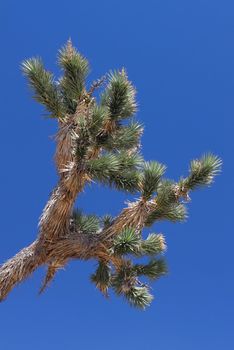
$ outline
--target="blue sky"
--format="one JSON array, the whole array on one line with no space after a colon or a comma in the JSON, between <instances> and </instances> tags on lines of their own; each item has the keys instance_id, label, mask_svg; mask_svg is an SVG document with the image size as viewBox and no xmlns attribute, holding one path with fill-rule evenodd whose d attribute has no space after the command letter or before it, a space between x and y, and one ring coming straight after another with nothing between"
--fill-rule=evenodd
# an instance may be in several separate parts
<instances>
[{"instance_id":1,"label":"blue sky","mask_svg":"<svg viewBox=\"0 0 234 350\"><path fill-rule=\"evenodd\" d=\"M155 159L168 165L167 176L176 179L186 174L189 161L208 151L218 154L224 161L222 174L211 188L193 193L189 206L190 218L185 224L174 224L162 223L154 227L154 231L165 233L168 245L166 256L169 267L169 274L154 285L155 300L150 308L143 312L129 307L122 299L114 296L106 301L89 281L89 276L94 267L94 262L71 262L65 271L59 271L56 279L44 294L39 297L38 292L45 269L40 269L28 280L15 289L4 303L0 304L0 348L6 350L25 349L83 349L108 350L125 349L196 350L221 349L230 350L234 348L233 326L234 322L233 305L234 284L233 279L233 199L234 69L234 1L140 0L96 1L22 1L2 0L1 5L1 129L0 148L1 170L0 174L1 192L1 238L0 261L4 261L33 240L37 233L38 218L56 181L56 175L53 163L54 143L51 137L56 133L56 122L43 118L43 108L34 102L19 69L20 62L26 58L37 55L42 56L47 67L58 74L58 69L55 64L57 51L70 36L81 52L89 58L92 68L90 80L101 77L107 70L125 66L138 91L139 110L138 118L146 126L143 141L143 154L147 160ZM78 204L88 212L117 214L123 206L125 195L95 186L86 190L79 200Z\"/></svg>"}]
</instances>

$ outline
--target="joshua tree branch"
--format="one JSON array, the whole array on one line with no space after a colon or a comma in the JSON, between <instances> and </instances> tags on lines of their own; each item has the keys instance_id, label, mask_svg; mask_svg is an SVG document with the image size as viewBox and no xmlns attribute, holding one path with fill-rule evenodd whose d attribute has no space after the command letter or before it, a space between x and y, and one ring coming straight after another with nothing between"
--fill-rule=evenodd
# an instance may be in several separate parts
<instances>
[{"instance_id":1,"label":"joshua tree branch","mask_svg":"<svg viewBox=\"0 0 234 350\"><path fill-rule=\"evenodd\" d=\"M220 168L221 162L219 158L209 154L200 159L191 162L189 176L180 180L178 184L162 178L166 167L158 162L144 162L139 152L142 127L137 123L129 121L136 111L135 89L129 80L124 70L111 73L93 84L87 93L85 82L88 71L88 61L79 54L70 42L59 52L59 62L64 74L58 82L54 83L53 75L44 68L41 60L34 58L23 62L23 71L35 93L35 98L46 107L51 116L58 119L58 131L56 137L55 162L59 178L58 183L51 195L42 213L39 224L38 238L30 245L0 266L0 301L5 299L14 286L21 282L42 265L47 265L48 269L41 291L42 292L55 275L57 270L62 267L71 259L94 259L98 261L97 271L92 276L92 280L100 290L107 294L108 288L112 287L117 294L123 294L131 304L143 308L151 302L152 298L146 285L140 284L137 275L144 275L150 278L157 278L165 273L165 266L157 260L151 261L145 265L134 265L134 259L126 260L124 254L132 254L136 256L155 256L165 250L163 235L151 234L145 241L140 233L146 225L151 225L158 219L168 219L174 222L184 220L186 212L180 198L188 199L188 191L210 184ZM128 204L116 218L103 222L96 217L80 216L72 210L77 197L83 190L86 184L94 180L127 192L138 194L140 199ZM99 99L93 96L94 91L101 86L105 79L107 84Z\"/></svg>"}]
</instances>

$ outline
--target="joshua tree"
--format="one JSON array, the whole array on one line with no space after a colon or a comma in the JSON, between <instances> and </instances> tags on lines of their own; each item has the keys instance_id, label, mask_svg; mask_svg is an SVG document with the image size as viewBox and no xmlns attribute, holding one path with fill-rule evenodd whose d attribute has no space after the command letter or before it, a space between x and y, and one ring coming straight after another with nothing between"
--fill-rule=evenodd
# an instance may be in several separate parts
<instances>
[{"instance_id":1,"label":"joshua tree","mask_svg":"<svg viewBox=\"0 0 234 350\"><path fill-rule=\"evenodd\" d=\"M180 179L176 182L163 178L165 166L155 161L145 162L140 153L140 140L143 129L141 125L133 119L137 109L135 90L124 69L112 72L94 82L88 90L85 83L89 68L88 61L74 48L70 40L59 52L58 61L64 75L56 82L53 75L44 68L41 58L33 58L22 62L23 72L34 92L34 98L46 107L50 117L58 121L58 130L56 136L56 144L55 161L59 179L42 213L39 224L38 236L34 242L10 259L0 267L0 300L5 299L13 287L22 281L42 265L47 265L47 273L41 289L42 292L55 275L57 270L65 265L72 259L96 259L98 266L91 279L104 295L108 295L108 289L112 288L118 295L123 295L131 305L142 308L150 304L152 297L147 284L140 281L141 276L154 280L167 272L164 260L160 257L166 248L164 235L152 233L145 239L142 230L160 220L183 221L187 217L185 204L189 199L189 191L211 184L215 175L220 171L221 160L212 154L207 154L201 158L190 163L188 176ZM88 184L97 182L138 196L138 200L129 203L116 217L106 216L101 218L94 215L87 215L74 208L75 200ZM136 258L148 256L148 264L136 263ZM94 93L97 89L101 89L100 99L95 98Z\"/></svg>"}]
</instances>

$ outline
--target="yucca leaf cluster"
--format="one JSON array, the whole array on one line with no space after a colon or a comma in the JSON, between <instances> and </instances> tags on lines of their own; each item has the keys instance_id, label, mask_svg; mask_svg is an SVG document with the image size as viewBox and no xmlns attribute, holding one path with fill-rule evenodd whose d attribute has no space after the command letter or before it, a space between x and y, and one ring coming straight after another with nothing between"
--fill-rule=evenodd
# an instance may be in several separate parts
<instances>
[{"instance_id":1,"label":"yucca leaf cluster","mask_svg":"<svg viewBox=\"0 0 234 350\"><path fill-rule=\"evenodd\" d=\"M126 228L115 240L111 248L111 253L113 257L119 259L119 265L117 268L110 264L106 264L101 261L98 265L96 272L91 277L91 279L101 291L107 294L109 289L111 289L118 295L124 296L128 302L132 305L140 308L144 308L149 305L153 298L150 292L149 285L140 281L140 277L153 281L166 274L167 270L166 264L160 255L165 251L166 247L163 235L159 234L151 234L144 240L134 229ZM148 261L145 263L136 263L135 260L141 257L148 257Z\"/></svg>"}]
</instances>

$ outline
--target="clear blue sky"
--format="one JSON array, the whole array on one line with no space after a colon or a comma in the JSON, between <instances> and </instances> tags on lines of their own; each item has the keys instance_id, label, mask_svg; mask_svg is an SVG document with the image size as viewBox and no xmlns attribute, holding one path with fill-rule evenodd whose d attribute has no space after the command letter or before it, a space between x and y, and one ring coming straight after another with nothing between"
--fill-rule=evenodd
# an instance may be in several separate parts
<instances>
[{"instance_id":1,"label":"clear blue sky","mask_svg":"<svg viewBox=\"0 0 234 350\"><path fill-rule=\"evenodd\" d=\"M152 0L44 1L22 1L2 0L1 5L1 135L0 139L1 229L0 261L4 261L33 240L37 233L38 218L56 181L56 175L53 163L54 144L51 136L55 134L56 126L54 121L43 119L43 108L33 101L19 68L22 59L37 55L42 56L48 68L58 73L55 63L57 51L70 35L80 51L90 59L92 71L89 79L96 79L110 69L125 66L138 91L139 110L138 117L144 123L143 152L146 159L156 159L168 165L167 176L177 179L180 175L186 175L189 161L209 150L217 154L224 160L223 171L211 188L194 193L189 207L190 217L186 224L174 224L163 223L154 227L155 231L165 233L168 244L167 258L170 274L154 285L155 300L150 308L143 312L131 308L120 298L113 296L106 301L89 281L90 272L94 270L94 263L71 262L65 271L59 271L56 279L45 293L39 297L38 292L44 272L40 269L28 280L15 289L4 303L0 304L0 348L5 350L54 349L114 350L118 349L201 350L234 350L234 327L233 234L233 197L234 71L234 3L230 0ZM79 199L79 205L89 212L118 214L127 196L93 186Z\"/></svg>"}]
</instances>

